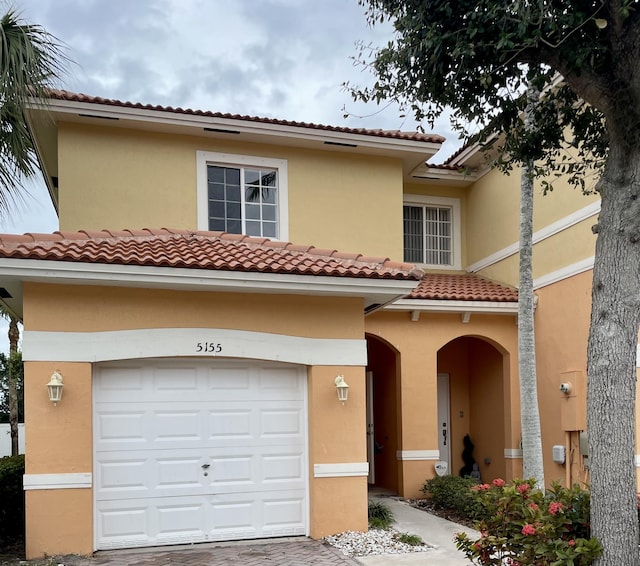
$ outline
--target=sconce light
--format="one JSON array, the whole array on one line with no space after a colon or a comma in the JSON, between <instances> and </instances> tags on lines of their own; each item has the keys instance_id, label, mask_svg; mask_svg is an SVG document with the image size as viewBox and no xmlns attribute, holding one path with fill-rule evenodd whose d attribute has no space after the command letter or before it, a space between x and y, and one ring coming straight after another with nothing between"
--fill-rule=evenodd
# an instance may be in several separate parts
<instances>
[{"instance_id":1,"label":"sconce light","mask_svg":"<svg viewBox=\"0 0 640 566\"><path fill-rule=\"evenodd\" d=\"M54 371L47 386L48 388L49 400L56 406L61 399L62 395L62 390L64 386L63 382L63 378L59 371Z\"/></svg>"},{"instance_id":2,"label":"sconce light","mask_svg":"<svg viewBox=\"0 0 640 566\"><path fill-rule=\"evenodd\" d=\"M335 378L335 385L339 401L343 404L348 398L348 392L349 386L344 380L344 375L340 375Z\"/></svg>"}]
</instances>

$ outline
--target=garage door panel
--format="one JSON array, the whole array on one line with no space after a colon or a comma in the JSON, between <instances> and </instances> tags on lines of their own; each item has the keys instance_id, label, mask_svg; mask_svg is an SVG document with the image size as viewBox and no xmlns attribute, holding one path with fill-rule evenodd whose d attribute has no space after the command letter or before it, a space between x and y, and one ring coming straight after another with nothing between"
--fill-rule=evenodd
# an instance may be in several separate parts
<instances>
[{"instance_id":1,"label":"garage door panel","mask_svg":"<svg viewBox=\"0 0 640 566\"><path fill-rule=\"evenodd\" d=\"M222 360L157 361L115 364L100 368L96 375L94 390L94 486L96 517L96 547L103 549L306 534L308 519L306 425L306 390L304 374L299 368Z\"/></svg>"}]
</instances>

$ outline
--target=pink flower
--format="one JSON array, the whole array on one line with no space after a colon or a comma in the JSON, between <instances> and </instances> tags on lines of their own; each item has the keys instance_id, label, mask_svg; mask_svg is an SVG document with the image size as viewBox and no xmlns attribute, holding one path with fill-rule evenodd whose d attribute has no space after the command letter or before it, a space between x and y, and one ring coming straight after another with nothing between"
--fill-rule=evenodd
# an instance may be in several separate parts
<instances>
[{"instance_id":1,"label":"pink flower","mask_svg":"<svg viewBox=\"0 0 640 566\"><path fill-rule=\"evenodd\" d=\"M572 540L569 540L567 544L571 547L575 546L576 543L574 539L570 539Z\"/></svg>"},{"instance_id":2,"label":"pink flower","mask_svg":"<svg viewBox=\"0 0 640 566\"><path fill-rule=\"evenodd\" d=\"M485 483L486 484L479 484L475 486L474 486L471 488L478 491L482 491L489 490L491 486L490 485Z\"/></svg>"},{"instance_id":3,"label":"pink flower","mask_svg":"<svg viewBox=\"0 0 640 566\"><path fill-rule=\"evenodd\" d=\"M505 480L504 480L500 478L495 478L492 483L496 487L502 487L506 484Z\"/></svg>"},{"instance_id":4,"label":"pink flower","mask_svg":"<svg viewBox=\"0 0 640 566\"><path fill-rule=\"evenodd\" d=\"M535 535L536 531L535 527L533 525L529 524L525 524L522 529L521 532L522 534L527 536L531 535Z\"/></svg>"},{"instance_id":5,"label":"pink flower","mask_svg":"<svg viewBox=\"0 0 640 566\"><path fill-rule=\"evenodd\" d=\"M530 502L528 505L530 509L534 510L532 511L537 511L539 507L538 506L535 502Z\"/></svg>"},{"instance_id":6,"label":"pink flower","mask_svg":"<svg viewBox=\"0 0 640 566\"><path fill-rule=\"evenodd\" d=\"M549 506L548 510L550 514L555 516L558 512L562 511L565 507L563 503L554 501L549 504Z\"/></svg>"},{"instance_id":7,"label":"pink flower","mask_svg":"<svg viewBox=\"0 0 640 566\"><path fill-rule=\"evenodd\" d=\"M530 485L526 483L524 483L517 486L517 488L518 492L523 494L528 492L530 489Z\"/></svg>"}]
</instances>

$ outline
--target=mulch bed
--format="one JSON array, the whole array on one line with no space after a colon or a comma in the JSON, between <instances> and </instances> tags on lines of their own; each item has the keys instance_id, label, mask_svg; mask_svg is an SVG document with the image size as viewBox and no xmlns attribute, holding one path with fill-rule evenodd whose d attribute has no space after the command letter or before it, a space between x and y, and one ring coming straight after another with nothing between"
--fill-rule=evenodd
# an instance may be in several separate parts
<instances>
[{"instance_id":1,"label":"mulch bed","mask_svg":"<svg viewBox=\"0 0 640 566\"><path fill-rule=\"evenodd\" d=\"M427 499L411 499L407 501L411 506L442 518L471 528L475 528L475 522L467 517L454 510L438 508L434 506L431 500Z\"/></svg>"}]
</instances>

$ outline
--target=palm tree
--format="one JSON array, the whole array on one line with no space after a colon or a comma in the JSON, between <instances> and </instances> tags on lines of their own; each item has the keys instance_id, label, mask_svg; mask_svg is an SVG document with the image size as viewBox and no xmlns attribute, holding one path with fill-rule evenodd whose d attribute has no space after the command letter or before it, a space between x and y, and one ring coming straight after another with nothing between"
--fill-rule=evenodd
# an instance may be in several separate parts
<instances>
[{"instance_id":1,"label":"palm tree","mask_svg":"<svg viewBox=\"0 0 640 566\"><path fill-rule=\"evenodd\" d=\"M14 370L15 366L14 361L18 353L18 346L20 335L17 317L0 302L0 316L9 322L8 339L9 337L9 363L7 364L8 372L8 387L9 415L11 442L11 455L15 456L19 454L18 431L18 404L16 375Z\"/></svg>"},{"instance_id":2,"label":"palm tree","mask_svg":"<svg viewBox=\"0 0 640 566\"><path fill-rule=\"evenodd\" d=\"M28 24L19 19L15 11L9 10L0 20L0 215L4 215L23 197L21 189L24 178L35 175L39 169L32 138L29 132L24 111L30 100L34 99L46 105L48 90L54 88L62 75L68 61L58 40L38 25Z\"/></svg>"},{"instance_id":3,"label":"palm tree","mask_svg":"<svg viewBox=\"0 0 640 566\"><path fill-rule=\"evenodd\" d=\"M533 189L535 172L533 159L530 158L523 166L521 180L520 223L520 249L518 311L518 348L520 387L521 421L523 457L523 478L534 478L538 487L543 490L545 486L537 386L534 324L534 306L532 262L533 243L532 239L533 227ZM536 128L535 114L540 92L532 77L526 93L525 127L530 131Z\"/></svg>"}]
</instances>

